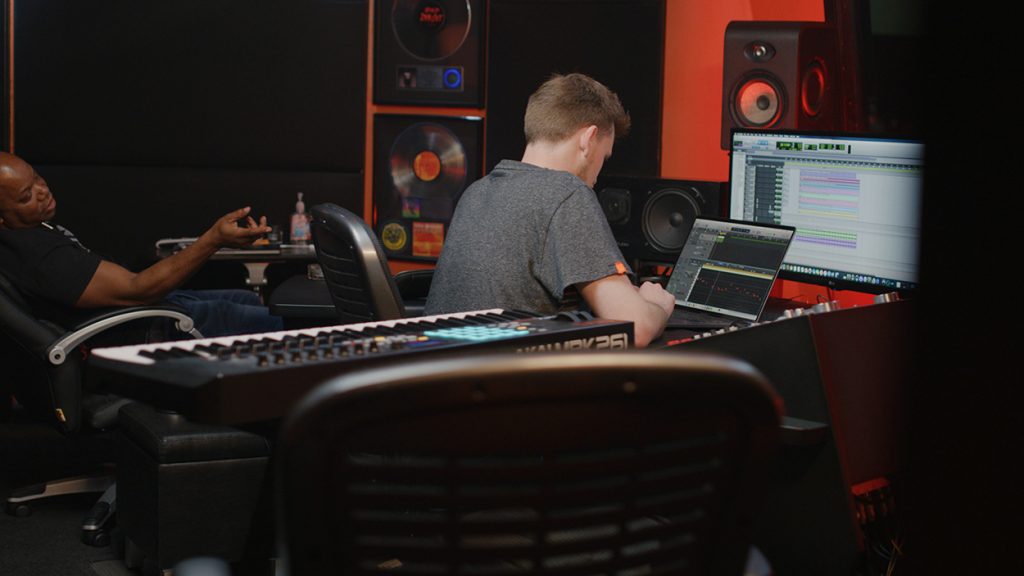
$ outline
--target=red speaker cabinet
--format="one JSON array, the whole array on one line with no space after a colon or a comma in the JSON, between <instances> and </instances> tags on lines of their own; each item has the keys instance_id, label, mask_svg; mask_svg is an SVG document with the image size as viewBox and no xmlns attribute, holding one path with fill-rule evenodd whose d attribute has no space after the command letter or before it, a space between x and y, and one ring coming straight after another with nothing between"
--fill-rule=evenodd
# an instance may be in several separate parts
<instances>
[{"instance_id":1,"label":"red speaker cabinet","mask_svg":"<svg viewBox=\"0 0 1024 576\"><path fill-rule=\"evenodd\" d=\"M736 21L729 24L725 32L723 74L723 97L721 149L729 149L732 128L767 129L833 130L841 128L840 79L835 28L825 24L812 22L762 22Z\"/></svg>"}]
</instances>

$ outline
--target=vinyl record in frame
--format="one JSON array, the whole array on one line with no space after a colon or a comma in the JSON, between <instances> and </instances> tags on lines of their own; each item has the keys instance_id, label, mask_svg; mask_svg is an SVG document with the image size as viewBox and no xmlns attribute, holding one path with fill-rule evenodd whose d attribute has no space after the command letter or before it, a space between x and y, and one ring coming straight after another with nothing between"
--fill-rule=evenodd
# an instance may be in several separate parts
<instances>
[{"instance_id":1,"label":"vinyl record in frame","mask_svg":"<svg viewBox=\"0 0 1024 576\"><path fill-rule=\"evenodd\" d=\"M375 59L374 100L378 103L406 105L444 105L482 107L482 81L484 0L377 0L375 7Z\"/></svg>"},{"instance_id":2,"label":"vinyl record in frame","mask_svg":"<svg viewBox=\"0 0 1024 576\"><path fill-rule=\"evenodd\" d=\"M374 121L374 202L375 228L389 258L426 261L437 261L456 205L464 189L481 175L481 118L471 117L376 115Z\"/></svg>"}]
</instances>

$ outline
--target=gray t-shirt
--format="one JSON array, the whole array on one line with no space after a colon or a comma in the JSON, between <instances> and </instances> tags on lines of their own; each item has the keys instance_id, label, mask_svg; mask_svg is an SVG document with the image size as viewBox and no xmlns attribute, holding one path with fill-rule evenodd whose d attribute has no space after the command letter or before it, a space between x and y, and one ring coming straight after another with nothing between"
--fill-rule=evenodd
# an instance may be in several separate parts
<instances>
[{"instance_id":1,"label":"gray t-shirt","mask_svg":"<svg viewBox=\"0 0 1024 576\"><path fill-rule=\"evenodd\" d=\"M492 308L528 310L542 314L551 314L573 305L574 284L592 281L628 270L595 194L583 181L568 172L551 170L516 161L504 160L488 175L467 188L459 201L435 271L425 313L436 314Z\"/></svg>"}]
</instances>

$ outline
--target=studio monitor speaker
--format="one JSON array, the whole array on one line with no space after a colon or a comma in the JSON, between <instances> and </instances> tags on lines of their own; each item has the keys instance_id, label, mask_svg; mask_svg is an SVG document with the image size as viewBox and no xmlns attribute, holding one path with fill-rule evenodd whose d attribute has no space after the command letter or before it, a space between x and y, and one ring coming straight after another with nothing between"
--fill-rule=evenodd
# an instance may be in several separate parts
<instances>
[{"instance_id":1,"label":"studio monitor speaker","mask_svg":"<svg viewBox=\"0 0 1024 576\"><path fill-rule=\"evenodd\" d=\"M814 22L760 22L736 21L729 24L725 32L723 74L723 97L721 149L729 149L731 129L766 129L835 130L840 128L841 109L836 35L834 27Z\"/></svg>"},{"instance_id":2,"label":"studio monitor speaker","mask_svg":"<svg viewBox=\"0 0 1024 576\"><path fill-rule=\"evenodd\" d=\"M723 199L723 185L718 182L707 182L629 177L603 177L598 180L595 189L600 203L621 251L627 260L673 264L677 258L697 216L719 217Z\"/></svg>"},{"instance_id":3,"label":"studio monitor speaker","mask_svg":"<svg viewBox=\"0 0 1024 576\"><path fill-rule=\"evenodd\" d=\"M379 103L405 105L435 105L481 107L483 102L482 78L484 7L484 0L377 0L375 6L375 63L374 100Z\"/></svg>"}]
</instances>

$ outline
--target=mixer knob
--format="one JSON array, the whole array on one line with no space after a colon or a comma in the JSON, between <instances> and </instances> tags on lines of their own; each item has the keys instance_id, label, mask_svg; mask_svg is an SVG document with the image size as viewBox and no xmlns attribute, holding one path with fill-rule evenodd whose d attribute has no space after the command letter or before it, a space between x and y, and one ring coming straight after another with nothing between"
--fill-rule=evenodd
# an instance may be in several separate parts
<instances>
[{"instance_id":1,"label":"mixer knob","mask_svg":"<svg viewBox=\"0 0 1024 576\"><path fill-rule=\"evenodd\" d=\"M900 300L899 294L896 292L891 292L877 295L873 298L873 302L877 304L882 303L887 303L894 302Z\"/></svg>"}]
</instances>

